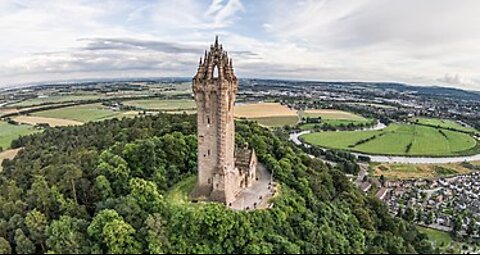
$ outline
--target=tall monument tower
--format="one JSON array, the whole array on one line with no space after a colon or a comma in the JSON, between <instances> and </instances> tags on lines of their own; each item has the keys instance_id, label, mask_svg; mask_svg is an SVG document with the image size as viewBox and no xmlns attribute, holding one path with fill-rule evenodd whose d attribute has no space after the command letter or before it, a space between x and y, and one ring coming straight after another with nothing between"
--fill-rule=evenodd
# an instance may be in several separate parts
<instances>
[{"instance_id":1,"label":"tall monument tower","mask_svg":"<svg viewBox=\"0 0 480 255\"><path fill-rule=\"evenodd\" d=\"M198 129L197 133L198 143L198 182L193 196L203 197L209 200L222 202L228 205L234 200L236 194L248 185L245 174L249 177L256 175L236 167L234 112L234 106L238 84L232 65L232 61L219 43L217 37L214 44L210 46L210 50L205 52L204 59L200 58L198 70L192 81L192 85L197 108L197 119Z\"/></svg>"}]
</instances>

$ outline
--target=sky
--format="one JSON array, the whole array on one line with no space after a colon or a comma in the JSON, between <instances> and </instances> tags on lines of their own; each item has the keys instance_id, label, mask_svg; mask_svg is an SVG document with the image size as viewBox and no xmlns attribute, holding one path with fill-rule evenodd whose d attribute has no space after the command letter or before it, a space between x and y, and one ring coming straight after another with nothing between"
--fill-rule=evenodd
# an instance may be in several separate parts
<instances>
[{"instance_id":1,"label":"sky","mask_svg":"<svg viewBox=\"0 0 480 255\"><path fill-rule=\"evenodd\" d=\"M314 0L310 1L272 0L165 0L41 0L0 0L0 87L41 82L105 78L167 77L175 76L190 77L195 74L199 59L217 35L233 60L237 76L241 78L262 78L333 81L398 82L419 85L437 85L480 90L480 1L476 0Z\"/></svg>"}]
</instances>

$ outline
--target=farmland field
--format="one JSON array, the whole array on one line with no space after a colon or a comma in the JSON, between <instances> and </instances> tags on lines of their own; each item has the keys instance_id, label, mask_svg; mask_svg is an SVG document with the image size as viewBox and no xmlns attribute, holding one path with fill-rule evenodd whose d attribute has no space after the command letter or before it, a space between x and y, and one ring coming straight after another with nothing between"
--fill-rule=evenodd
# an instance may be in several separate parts
<instances>
[{"instance_id":1,"label":"farmland field","mask_svg":"<svg viewBox=\"0 0 480 255\"><path fill-rule=\"evenodd\" d=\"M362 124L365 125L370 123L373 121L370 119L360 120L356 120L336 119L326 119L324 120L323 120L319 123L309 123L303 124L299 127L303 130L310 130L315 128L316 126L329 125L333 127L338 127L352 125L357 126Z\"/></svg>"},{"instance_id":2,"label":"farmland field","mask_svg":"<svg viewBox=\"0 0 480 255\"><path fill-rule=\"evenodd\" d=\"M392 124L383 130L371 131L354 131L332 132L322 132L307 134L301 137L308 143L318 145L328 148L350 150L370 154L425 156L437 156L462 155L477 146L477 141L472 137L463 133L447 130L439 130L435 128L409 124Z\"/></svg>"},{"instance_id":3,"label":"farmland field","mask_svg":"<svg viewBox=\"0 0 480 255\"><path fill-rule=\"evenodd\" d=\"M30 126L24 125L13 125L3 121L0 121L0 145L4 150L10 148L10 146L12 141L20 136L24 135L28 135L39 131Z\"/></svg>"},{"instance_id":4,"label":"farmland field","mask_svg":"<svg viewBox=\"0 0 480 255\"><path fill-rule=\"evenodd\" d=\"M462 174L469 173L471 170L465 167L460 163L438 164L404 164L372 163L373 175L378 177L382 175L388 179L402 179L425 178L431 178L435 177L451 175L456 174Z\"/></svg>"},{"instance_id":5,"label":"farmland field","mask_svg":"<svg viewBox=\"0 0 480 255\"><path fill-rule=\"evenodd\" d=\"M436 126L458 130L469 132L473 132L477 130L471 127L466 127L452 120L447 120L432 118L414 118L413 121L414 122L421 124Z\"/></svg>"},{"instance_id":6,"label":"farmland field","mask_svg":"<svg viewBox=\"0 0 480 255\"><path fill-rule=\"evenodd\" d=\"M245 118L256 121L261 125L271 127L280 127L286 125L295 125L299 120L297 112L285 106L278 103L254 103L252 104L244 104L236 105L234 111L235 117L240 118Z\"/></svg>"},{"instance_id":7,"label":"farmland field","mask_svg":"<svg viewBox=\"0 0 480 255\"><path fill-rule=\"evenodd\" d=\"M323 119L332 119L339 120L337 119L350 120L356 120L360 121L362 120L366 120L366 118L356 114L344 111L332 109L309 109L311 110L306 110L300 113L301 117L320 117Z\"/></svg>"},{"instance_id":8,"label":"farmland field","mask_svg":"<svg viewBox=\"0 0 480 255\"><path fill-rule=\"evenodd\" d=\"M84 123L67 119L56 118L46 117L32 116L20 115L22 116L13 117L13 120L19 123L25 124L29 125L34 126L38 124L47 124L52 127L67 126L80 125Z\"/></svg>"},{"instance_id":9,"label":"farmland field","mask_svg":"<svg viewBox=\"0 0 480 255\"><path fill-rule=\"evenodd\" d=\"M103 98L104 96L99 94L95 94L91 93L93 94L84 94L74 95L76 94L68 95L52 95L52 96L36 98L30 99L9 105L9 106L14 107L22 107L42 104L53 103L58 103L72 101L90 100Z\"/></svg>"},{"instance_id":10,"label":"farmland field","mask_svg":"<svg viewBox=\"0 0 480 255\"><path fill-rule=\"evenodd\" d=\"M352 113L344 111L331 109L317 109L313 110L307 110L300 112L300 116L303 118L311 117L309 118L316 118L321 117L321 123L309 123L301 125L301 130L309 130L314 128L317 126L327 125L335 127L345 126L352 125L356 125L356 126L364 124L368 124L372 122L372 119L365 118L359 115Z\"/></svg>"},{"instance_id":11,"label":"farmland field","mask_svg":"<svg viewBox=\"0 0 480 255\"><path fill-rule=\"evenodd\" d=\"M81 105L62 108L43 111L33 113L30 115L41 117L63 119L71 120L83 123L93 121L99 121L117 117L120 118L127 116L132 116L131 112L114 111L100 104L88 104L86 105Z\"/></svg>"},{"instance_id":12,"label":"farmland field","mask_svg":"<svg viewBox=\"0 0 480 255\"><path fill-rule=\"evenodd\" d=\"M235 117L243 118L260 118L264 117L285 116L297 116L297 112L285 106L278 103L256 103L252 104L240 104L235 106Z\"/></svg>"},{"instance_id":13,"label":"farmland field","mask_svg":"<svg viewBox=\"0 0 480 255\"><path fill-rule=\"evenodd\" d=\"M144 100L137 100L123 101L124 105L133 106L141 109L148 110L163 110L167 111L172 110L191 110L196 108L194 101L189 99L168 100L156 99L148 99Z\"/></svg>"},{"instance_id":14,"label":"farmland field","mask_svg":"<svg viewBox=\"0 0 480 255\"><path fill-rule=\"evenodd\" d=\"M2 164L3 160L8 159L13 159L21 149L22 148L18 148L16 149L11 149L0 152L0 171L2 171Z\"/></svg>"},{"instance_id":15,"label":"farmland field","mask_svg":"<svg viewBox=\"0 0 480 255\"><path fill-rule=\"evenodd\" d=\"M295 125L298 121L298 117L296 116L275 116L271 117L267 117L253 118L249 119L252 120L256 121L261 125L271 127L282 127L286 125Z\"/></svg>"}]
</instances>

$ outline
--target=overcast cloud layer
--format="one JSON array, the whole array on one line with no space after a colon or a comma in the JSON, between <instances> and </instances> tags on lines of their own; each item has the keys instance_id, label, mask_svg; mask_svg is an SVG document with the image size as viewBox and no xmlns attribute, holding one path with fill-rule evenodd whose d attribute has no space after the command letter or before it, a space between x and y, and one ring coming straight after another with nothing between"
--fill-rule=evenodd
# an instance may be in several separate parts
<instances>
[{"instance_id":1,"label":"overcast cloud layer","mask_svg":"<svg viewBox=\"0 0 480 255\"><path fill-rule=\"evenodd\" d=\"M178 0L174 1L132 0L101 1L95 0L1 0L0 8L0 86L46 81L98 78L190 76L195 72L199 58L217 34L234 61L238 77L249 77L316 80L363 81L391 81L422 85L441 85L480 90L480 0L401 0L336 0L332 1L250 0Z\"/></svg>"}]
</instances>

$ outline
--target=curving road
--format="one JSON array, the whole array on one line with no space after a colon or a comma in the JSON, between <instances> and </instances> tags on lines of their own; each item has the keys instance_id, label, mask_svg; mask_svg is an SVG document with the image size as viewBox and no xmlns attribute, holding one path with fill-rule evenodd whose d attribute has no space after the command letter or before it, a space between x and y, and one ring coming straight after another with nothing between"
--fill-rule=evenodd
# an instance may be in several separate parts
<instances>
[{"instance_id":1,"label":"curving road","mask_svg":"<svg viewBox=\"0 0 480 255\"><path fill-rule=\"evenodd\" d=\"M376 155L372 155L360 153L352 153L353 155L360 156L360 155L370 157L371 162L386 163L395 163L418 164L434 164L457 163L475 161L480 161L480 154L469 156L443 157L416 157L394 156ZM312 132L310 131L302 131L302 132L290 134L290 140L294 142L297 145L302 145L308 147L311 146L304 143L298 138L302 135L307 134ZM373 127L368 130L378 130L382 129L386 127L382 122Z\"/></svg>"}]
</instances>

